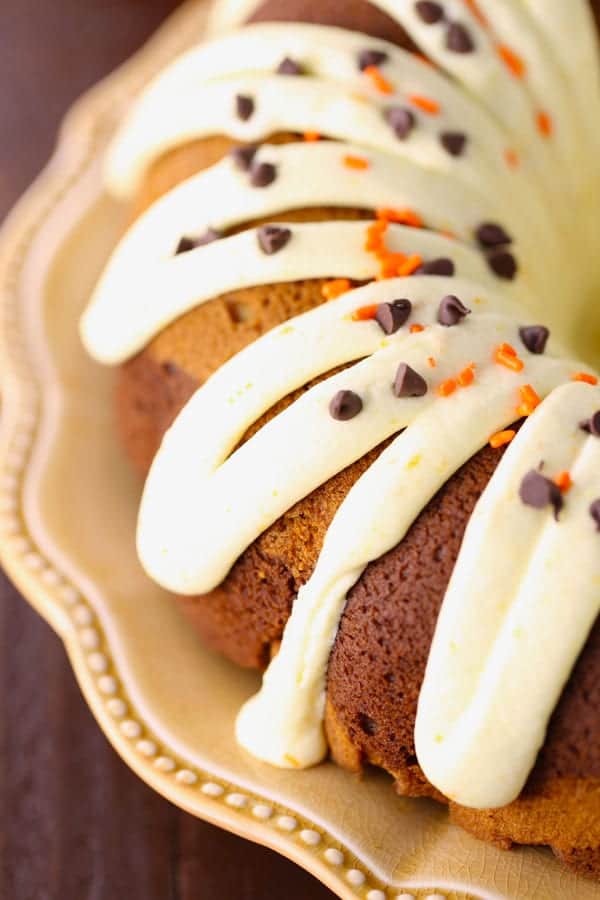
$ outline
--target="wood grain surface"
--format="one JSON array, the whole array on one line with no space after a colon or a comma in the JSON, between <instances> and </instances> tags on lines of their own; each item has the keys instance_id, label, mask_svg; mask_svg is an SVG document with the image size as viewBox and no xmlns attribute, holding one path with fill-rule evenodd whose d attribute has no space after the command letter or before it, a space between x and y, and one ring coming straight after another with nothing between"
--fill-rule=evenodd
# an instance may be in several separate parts
<instances>
[{"instance_id":1,"label":"wood grain surface","mask_svg":"<svg viewBox=\"0 0 600 900\"><path fill-rule=\"evenodd\" d=\"M273 853L218 830L183 813L150 790L127 769L108 744L85 705L58 639L0 574L0 900L260 900L330 900L334 896L304 872ZM0 13L0 220L50 155L61 115L77 96L135 50L177 3L169 0L1 0Z\"/></svg>"}]
</instances>

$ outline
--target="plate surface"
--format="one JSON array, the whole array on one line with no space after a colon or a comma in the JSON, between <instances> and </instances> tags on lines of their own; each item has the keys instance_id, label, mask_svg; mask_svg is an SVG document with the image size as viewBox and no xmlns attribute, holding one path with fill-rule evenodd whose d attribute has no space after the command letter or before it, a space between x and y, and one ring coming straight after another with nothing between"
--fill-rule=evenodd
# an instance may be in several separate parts
<instances>
[{"instance_id":1,"label":"plate surface","mask_svg":"<svg viewBox=\"0 0 600 900\"><path fill-rule=\"evenodd\" d=\"M146 579L136 560L133 535L140 486L116 444L110 400L114 374L86 358L77 336L77 320L100 269L123 227L124 213L101 192L100 166L103 150L120 116L145 81L169 59L199 37L208 6L194 1L182 7L142 51L75 105L64 123L56 156L6 221L0 243L0 369L3 405L0 441L0 561L22 592L61 636L82 689L103 731L131 768L160 793L187 811L273 848L300 863L343 898L520 898L598 898L597 886L565 872L547 852L524 848L507 854L472 839L448 822L445 810L433 803L396 798L387 775L370 772L361 781L329 763L301 773L278 771L254 761L235 746L232 726L237 708L257 687L257 676L237 669L200 646L166 594Z\"/></svg>"}]
</instances>

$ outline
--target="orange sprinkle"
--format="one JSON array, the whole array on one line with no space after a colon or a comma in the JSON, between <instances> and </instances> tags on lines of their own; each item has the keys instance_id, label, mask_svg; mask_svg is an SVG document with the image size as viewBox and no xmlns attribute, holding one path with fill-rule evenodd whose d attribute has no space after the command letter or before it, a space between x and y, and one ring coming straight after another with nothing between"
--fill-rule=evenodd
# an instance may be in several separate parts
<instances>
[{"instance_id":1,"label":"orange sprinkle","mask_svg":"<svg viewBox=\"0 0 600 900\"><path fill-rule=\"evenodd\" d=\"M436 359L435 358L431 356L427 358L427 362L428 364L431 368L435 368L437 365Z\"/></svg>"},{"instance_id":2,"label":"orange sprinkle","mask_svg":"<svg viewBox=\"0 0 600 900\"><path fill-rule=\"evenodd\" d=\"M512 74L517 78L521 78L524 76L526 68L524 61L516 52L506 45L501 44L497 46L497 51L501 59Z\"/></svg>"},{"instance_id":3,"label":"orange sprinkle","mask_svg":"<svg viewBox=\"0 0 600 900\"><path fill-rule=\"evenodd\" d=\"M384 235L388 225L387 221L378 221L372 223L367 227L366 234L367 235L364 247L367 252L380 251L384 249Z\"/></svg>"},{"instance_id":4,"label":"orange sprinkle","mask_svg":"<svg viewBox=\"0 0 600 900\"><path fill-rule=\"evenodd\" d=\"M333 300L350 289L350 283L349 279L343 278L339 278L324 283L321 288L322 296L327 300Z\"/></svg>"},{"instance_id":5,"label":"orange sprinkle","mask_svg":"<svg viewBox=\"0 0 600 900\"><path fill-rule=\"evenodd\" d=\"M551 117L547 112L541 110L536 113L536 122L538 130L542 136L547 138L551 136L553 132L553 123Z\"/></svg>"},{"instance_id":6,"label":"orange sprinkle","mask_svg":"<svg viewBox=\"0 0 600 900\"><path fill-rule=\"evenodd\" d=\"M456 240L457 238L456 234L452 231L450 230L444 229L439 231L439 234L447 238L452 240Z\"/></svg>"},{"instance_id":7,"label":"orange sprinkle","mask_svg":"<svg viewBox=\"0 0 600 900\"><path fill-rule=\"evenodd\" d=\"M464 0L465 4L470 11L473 16L483 27L487 27L488 23L487 19L481 10L476 0Z\"/></svg>"},{"instance_id":8,"label":"orange sprinkle","mask_svg":"<svg viewBox=\"0 0 600 900\"><path fill-rule=\"evenodd\" d=\"M592 385L598 384L598 378L594 375L589 373L581 372L577 372L572 375L572 379L573 381L586 383Z\"/></svg>"},{"instance_id":9,"label":"orange sprinkle","mask_svg":"<svg viewBox=\"0 0 600 900\"><path fill-rule=\"evenodd\" d=\"M438 102L426 96L417 94L408 95L408 100L415 106L424 112L431 115L437 115L440 111L440 106Z\"/></svg>"},{"instance_id":10,"label":"orange sprinkle","mask_svg":"<svg viewBox=\"0 0 600 900\"><path fill-rule=\"evenodd\" d=\"M378 220L382 220L399 224L403 224L417 228L422 228L424 224L422 217L414 210L409 208L397 209L382 207L376 209L376 216Z\"/></svg>"},{"instance_id":11,"label":"orange sprinkle","mask_svg":"<svg viewBox=\"0 0 600 900\"><path fill-rule=\"evenodd\" d=\"M572 487L573 483L569 471L561 471L554 479L554 483L558 486L562 493L566 493Z\"/></svg>"},{"instance_id":12,"label":"orange sprinkle","mask_svg":"<svg viewBox=\"0 0 600 900\"><path fill-rule=\"evenodd\" d=\"M516 357L517 353L515 349L509 343L503 342L498 348L501 352L512 357Z\"/></svg>"},{"instance_id":13,"label":"orange sprinkle","mask_svg":"<svg viewBox=\"0 0 600 900\"><path fill-rule=\"evenodd\" d=\"M517 408L517 413L521 416L527 417L532 414L539 404L540 404L541 400L534 388L529 384L520 387L519 391L521 403Z\"/></svg>"},{"instance_id":14,"label":"orange sprinkle","mask_svg":"<svg viewBox=\"0 0 600 900\"><path fill-rule=\"evenodd\" d=\"M417 333L421 332L425 330L424 326L418 323L414 323L410 325L409 330L410 333Z\"/></svg>"},{"instance_id":15,"label":"orange sprinkle","mask_svg":"<svg viewBox=\"0 0 600 900\"><path fill-rule=\"evenodd\" d=\"M456 391L458 384L456 380L452 378L448 378L439 385L437 389L437 394L442 397L448 397Z\"/></svg>"},{"instance_id":16,"label":"orange sprinkle","mask_svg":"<svg viewBox=\"0 0 600 900\"><path fill-rule=\"evenodd\" d=\"M354 311L351 317L353 321L366 321L375 318L378 306L378 304L371 304L359 308Z\"/></svg>"},{"instance_id":17,"label":"orange sprinkle","mask_svg":"<svg viewBox=\"0 0 600 900\"><path fill-rule=\"evenodd\" d=\"M502 343L495 351L493 357L495 362L515 372L520 372L524 368L524 364L521 359L517 356L516 352L510 344Z\"/></svg>"},{"instance_id":18,"label":"orange sprinkle","mask_svg":"<svg viewBox=\"0 0 600 900\"><path fill-rule=\"evenodd\" d=\"M520 160L519 156L515 150L511 148L506 148L504 152L504 157L506 162L509 167L514 169L518 168L520 164Z\"/></svg>"},{"instance_id":19,"label":"orange sprinkle","mask_svg":"<svg viewBox=\"0 0 600 900\"><path fill-rule=\"evenodd\" d=\"M505 445L512 441L516 434L515 430L507 429L508 430L501 431L491 436L489 440L489 444L492 448L496 449Z\"/></svg>"},{"instance_id":20,"label":"orange sprinkle","mask_svg":"<svg viewBox=\"0 0 600 900\"><path fill-rule=\"evenodd\" d=\"M384 249L382 252L376 254L380 262L380 271L378 277L379 280L387 278L397 277L399 274L399 268L406 263L406 257L400 253L392 253Z\"/></svg>"},{"instance_id":21,"label":"orange sprinkle","mask_svg":"<svg viewBox=\"0 0 600 900\"><path fill-rule=\"evenodd\" d=\"M309 142L315 142L320 140L320 133L316 131L305 131L303 135L304 141Z\"/></svg>"},{"instance_id":22,"label":"orange sprinkle","mask_svg":"<svg viewBox=\"0 0 600 900\"><path fill-rule=\"evenodd\" d=\"M343 162L345 166L352 169L361 170L365 170L369 168L370 164L368 160L363 157L356 156L352 155L345 155L343 158Z\"/></svg>"},{"instance_id":23,"label":"orange sprinkle","mask_svg":"<svg viewBox=\"0 0 600 900\"><path fill-rule=\"evenodd\" d=\"M457 377L458 384L462 387L467 387L473 383L475 377L472 364L461 371Z\"/></svg>"},{"instance_id":24,"label":"orange sprinkle","mask_svg":"<svg viewBox=\"0 0 600 900\"><path fill-rule=\"evenodd\" d=\"M365 67L363 71L366 76L370 79L373 85L380 93L387 94L392 94L396 91L393 86L382 74L378 67L374 65Z\"/></svg>"},{"instance_id":25,"label":"orange sprinkle","mask_svg":"<svg viewBox=\"0 0 600 900\"><path fill-rule=\"evenodd\" d=\"M421 265L423 261L421 256L417 254L413 254L398 266L397 273L401 277L410 275Z\"/></svg>"}]
</instances>

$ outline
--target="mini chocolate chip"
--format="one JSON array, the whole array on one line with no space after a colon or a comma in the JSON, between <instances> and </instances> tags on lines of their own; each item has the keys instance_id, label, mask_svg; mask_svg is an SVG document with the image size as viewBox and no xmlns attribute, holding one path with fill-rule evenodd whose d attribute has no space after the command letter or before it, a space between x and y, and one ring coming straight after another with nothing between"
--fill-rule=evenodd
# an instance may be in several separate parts
<instances>
[{"instance_id":1,"label":"mini chocolate chip","mask_svg":"<svg viewBox=\"0 0 600 900\"><path fill-rule=\"evenodd\" d=\"M406 139L410 134L416 123L415 115L409 108L397 106L387 108L384 113L386 120L393 130L396 136L402 140Z\"/></svg>"},{"instance_id":2,"label":"mini chocolate chip","mask_svg":"<svg viewBox=\"0 0 600 900\"><path fill-rule=\"evenodd\" d=\"M229 153L237 167L243 171L249 171L250 168L255 155L258 149L258 145L242 145L234 147Z\"/></svg>"},{"instance_id":3,"label":"mini chocolate chip","mask_svg":"<svg viewBox=\"0 0 600 900\"><path fill-rule=\"evenodd\" d=\"M485 248L492 248L512 243L512 239L501 225L491 222L484 222L476 228L475 236L481 246Z\"/></svg>"},{"instance_id":4,"label":"mini chocolate chip","mask_svg":"<svg viewBox=\"0 0 600 900\"><path fill-rule=\"evenodd\" d=\"M596 530L600 532L600 498L592 502L589 509L590 514L592 518L596 525Z\"/></svg>"},{"instance_id":5,"label":"mini chocolate chip","mask_svg":"<svg viewBox=\"0 0 600 900\"><path fill-rule=\"evenodd\" d=\"M191 250L196 246L194 239L186 236L182 236L179 241L175 251L175 255L187 252Z\"/></svg>"},{"instance_id":6,"label":"mini chocolate chip","mask_svg":"<svg viewBox=\"0 0 600 900\"><path fill-rule=\"evenodd\" d=\"M466 27L460 23L450 23L447 30L446 37L446 45L447 49L453 52L464 54L469 53L474 51L475 47L470 31Z\"/></svg>"},{"instance_id":7,"label":"mini chocolate chip","mask_svg":"<svg viewBox=\"0 0 600 900\"><path fill-rule=\"evenodd\" d=\"M248 120L252 116L255 106L254 101L251 96L238 94L235 99L236 103L236 113L238 117L244 121Z\"/></svg>"},{"instance_id":8,"label":"mini chocolate chip","mask_svg":"<svg viewBox=\"0 0 600 900\"><path fill-rule=\"evenodd\" d=\"M524 477L521 482L519 490L519 494L520 498L524 504L537 509L542 509L549 505L553 506L554 516L558 520L558 515L563 506L564 501L560 488L551 480L542 475L538 470L530 470Z\"/></svg>"},{"instance_id":9,"label":"mini chocolate chip","mask_svg":"<svg viewBox=\"0 0 600 900\"><path fill-rule=\"evenodd\" d=\"M361 412L363 405L362 401L359 395L352 391L348 390L339 390L332 399L329 405L329 412L334 419L341 421L345 421L353 418Z\"/></svg>"},{"instance_id":10,"label":"mini chocolate chip","mask_svg":"<svg viewBox=\"0 0 600 900\"><path fill-rule=\"evenodd\" d=\"M272 163L262 162L264 163L252 164L250 170L250 181L253 187L265 187L271 184L276 179L276 168Z\"/></svg>"},{"instance_id":11,"label":"mini chocolate chip","mask_svg":"<svg viewBox=\"0 0 600 900\"><path fill-rule=\"evenodd\" d=\"M461 132L448 131L440 133L439 137L441 145L447 152L450 155L458 157L462 155L467 144L467 136Z\"/></svg>"},{"instance_id":12,"label":"mini chocolate chip","mask_svg":"<svg viewBox=\"0 0 600 900\"><path fill-rule=\"evenodd\" d=\"M273 225L264 225L259 228L257 235L260 248L266 255L271 255L282 249L289 241L291 237L291 229Z\"/></svg>"},{"instance_id":13,"label":"mini chocolate chip","mask_svg":"<svg viewBox=\"0 0 600 900\"><path fill-rule=\"evenodd\" d=\"M438 22L444 18L444 12L442 6L438 3L431 0L419 0L415 4L415 10L420 19L426 24L430 25Z\"/></svg>"},{"instance_id":14,"label":"mini chocolate chip","mask_svg":"<svg viewBox=\"0 0 600 900\"><path fill-rule=\"evenodd\" d=\"M409 300L400 299L391 303L382 303L378 305L375 317L377 322L385 333L389 335L394 333L405 324L410 315L412 309L412 305Z\"/></svg>"},{"instance_id":15,"label":"mini chocolate chip","mask_svg":"<svg viewBox=\"0 0 600 900\"><path fill-rule=\"evenodd\" d=\"M447 327L455 326L466 316L472 312L464 305L459 298L454 295L447 295L441 301L439 306L437 319L440 324Z\"/></svg>"},{"instance_id":16,"label":"mini chocolate chip","mask_svg":"<svg viewBox=\"0 0 600 900\"><path fill-rule=\"evenodd\" d=\"M289 57L285 57L281 62L276 70L277 74L288 75L302 75L304 72L302 65Z\"/></svg>"},{"instance_id":17,"label":"mini chocolate chip","mask_svg":"<svg viewBox=\"0 0 600 900\"><path fill-rule=\"evenodd\" d=\"M530 352L534 354L543 354L545 350L550 333L548 328L542 325L532 325L519 328L519 334L522 342L526 348Z\"/></svg>"},{"instance_id":18,"label":"mini chocolate chip","mask_svg":"<svg viewBox=\"0 0 600 900\"><path fill-rule=\"evenodd\" d=\"M600 437L600 410L591 415L590 419L582 421L580 424L580 428L586 432L596 437Z\"/></svg>"},{"instance_id":19,"label":"mini chocolate chip","mask_svg":"<svg viewBox=\"0 0 600 900\"><path fill-rule=\"evenodd\" d=\"M517 272L518 268L517 263L513 254L506 250L498 250L487 255L488 264L492 271L499 277L505 280L513 280Z\"/></svg>"},{"instance_id":20,"label":"mini chocolate chip","mask_svg":"<svg viewBox=\"0 0 600 900\"><path fill-rule=\"evenodd\" d=\"M386 62L388 58L388 54L387 52L375 49L364 49L358 53L358 68L362 71L371 66L379 66Z\"/></svg>"},{"instance_id":21,"label":"mini chocolate chip","mask_svg":"<svg viewBox=\"0 0 600 900\"><path fill-rule=\"evenodd\" d=\"M185 236L181 238L175 251L176 255L187 252L198 247L211 243L221 238L222 236L221 232L209 227L204 234L196 238L192 238Z\"/></svg>"},{"instance_id":22,"label":"mini chocolate chip","mask_svg":"<svg viewBox=\"0 0 600 900\"><path fill-rule=\"evenodd\" d=\"M422 274L440 276L453 276L455 272L455 267L453 262L451 259L442 257L432 260L421 265L415 272L415 274Z\"/></svg>"},{"instance_id":23,"label":"mini chocolate chip","mask_svg":"<svg viewBox=\"0 0 600 900\"><path fill-rule=\"evenodd\" d=\"M394 395L399 398L424 396L428 392L428 387L424 378L406 363L400 363L397 370L392 387Z\"/></svg>"}]
</instances>

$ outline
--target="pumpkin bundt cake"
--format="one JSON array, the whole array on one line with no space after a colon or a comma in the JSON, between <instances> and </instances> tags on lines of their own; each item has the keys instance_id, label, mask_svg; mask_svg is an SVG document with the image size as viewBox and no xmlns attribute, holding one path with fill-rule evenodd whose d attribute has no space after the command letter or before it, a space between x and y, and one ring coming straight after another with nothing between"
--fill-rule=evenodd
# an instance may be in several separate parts
<instances>
[{"instance_id":1,"label":"pumpkin bundt cake","mask_svg":"<svg viewBox=\"0 0 600 900\"><path fill-rule=\"evenodd\" d=\"M106 161L107 186L132 205L132 224L111 257L81 322L83 341L96 360L120 367L116 401L119 431L129 456L147 478L139 516L138 551L147 573L170 591L206 642L243 666L265 669L261 691L239 712L236 738L251 754L278 767L315 765L327 755L354 771L370 763L391 772L398 793L448 802L452 818L476 836L506 848L515 843L546 845L578 872L600 878L600 394L593 366L600 328L595 292L600 276L593 238L600 201L600 69L592 5L585 0L548 4L539 0L335 0L270 0L247 5L251 24L186 52L148 86L115 137Z\"/></svg>"}]
</instances>

